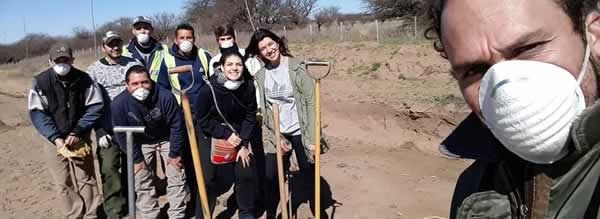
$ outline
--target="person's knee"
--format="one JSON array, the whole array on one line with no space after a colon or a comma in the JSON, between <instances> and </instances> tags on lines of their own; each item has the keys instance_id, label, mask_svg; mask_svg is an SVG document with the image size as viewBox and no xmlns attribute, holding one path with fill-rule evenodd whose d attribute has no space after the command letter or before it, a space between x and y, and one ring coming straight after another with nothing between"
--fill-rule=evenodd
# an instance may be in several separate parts
<instances>
[{"instance_id":1,"label":"person's knee","mask_svg":"<svg viewBox=\"0 0 600 219\"><path fill-rule=\"evenodd\" d=\"M255 165L251 164L247 166L245 166L241 163L243 162L237 162L235 169L236 181L244 181L255 180L256 176L256 174ZM253 158L252 160L251 158L251 162L254 162Z\"/></svg>"}]
</instances>

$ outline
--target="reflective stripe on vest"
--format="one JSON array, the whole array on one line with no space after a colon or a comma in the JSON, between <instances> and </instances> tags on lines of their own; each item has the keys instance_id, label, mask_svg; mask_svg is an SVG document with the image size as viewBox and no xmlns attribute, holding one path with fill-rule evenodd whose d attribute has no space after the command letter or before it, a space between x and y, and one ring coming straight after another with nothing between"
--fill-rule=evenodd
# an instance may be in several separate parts
<instances>
[{"instance_id":1,"label":"reflective stripe on vest","mask_svg":"<svg viewBox=\"0 0 600 219\"><path fill-rule=\"evenodd\" d=\"M126 57L133 58L132 55L131 51L130 53L127 46L128 45L123 45L121 55Z\"/></svg>"},{"instance_id":2,"label":"reflective stripe on vest","mask_svg":"<svg viewBox=\"0 0 600 219\"><path fill-rule=\"evenodd\" d=\"M157 82L158 76L160 69L161 64L165 53L168 53L168 46L165 44L161 44L161 45L163 49L161 50L155 50L153 57L153 59L151 63L149 71L151 79L155 82Z\"/></svg>"},{"instance_id":3,"label":"reflective stripe on vest","mask_svg":"<svg viewBox=\"0 0 600 219\"><path fill-rule=\"evenodd\" d=\"M160 72L160 67L163 57L164 52L168 50L168 46L164 44L161 44L161 45L163 49L161 50L155 50L154 52L153 59L151 63L150 68L148 69L150 76L153 81L157 82L158 76L159 70ZM126 57L133 58L133 54L128 50L128 46L124 45L122 49L122 51L121 55Z\"/></svg>"},{"instance_id":4,"label":"reflective stripe on vest","mask_svg":"<svg viewBox=\"0 0 600 219\"><path fill-rule=\"evenodd\" d=\"M201 64L205 73L206 78L208 79L208 59L204 50L200 48L198 48L198 56L201 62ZM164 61L167 68L168 69L176 67L175 57L171 54L169 52L165 52L164 55ZM180 90L181 88L178 77L178 74L169 74L169 79L172 89L175 89ZM175 95L177 99L178 103L181 103L180 97L177 93L173 92ZM194 77L193 74L192 77Z\"/></svg>"}]
</instances>

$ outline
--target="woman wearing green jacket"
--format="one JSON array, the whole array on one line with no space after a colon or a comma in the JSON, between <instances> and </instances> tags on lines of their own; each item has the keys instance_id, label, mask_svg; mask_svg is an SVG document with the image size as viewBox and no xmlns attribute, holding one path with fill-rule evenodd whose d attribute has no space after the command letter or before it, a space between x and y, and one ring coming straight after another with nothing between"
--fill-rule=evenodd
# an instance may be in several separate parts
<instances>
[{"instance_id":1,"label":"woman wearing green jacket","mask_svg":"<svg viewBox=\"0 0 600 219\"><path fill-rule=\"evenodd\" d=\"M279 201L276 154L276 145L274 133L273 111L272 107L275 103L279 105L280 131L282 135L280 144L284 152L284 170L288 170L291 150L295 152L300 170L299 179L304 183L310 188L314 189L314 165L313 152L315 148L315 117L314 80L307 75L302 61L295 58L291 55L283 39L266 29L259 29L253 34L247 49L247 55L259 57L265 65L259 70L255 76L257 87L259 103L263 117L262 122L264 149L266 154L265 187L265 203L267 218L275 218L277 207ZM314 195L310 195L311 209L314 213L313 207ZM315 194L313 191L303 191L303 193ZM322 209L321 214L326 214Z\"/></svg>"}]
</instances>

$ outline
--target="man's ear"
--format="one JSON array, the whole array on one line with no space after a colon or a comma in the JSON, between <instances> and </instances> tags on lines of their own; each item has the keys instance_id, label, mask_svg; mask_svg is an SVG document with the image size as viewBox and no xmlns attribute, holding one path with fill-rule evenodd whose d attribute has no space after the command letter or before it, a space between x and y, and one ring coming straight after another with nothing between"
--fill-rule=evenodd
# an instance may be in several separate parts
<instances>
[{"instance_id":1,"label":"man's ear","mask_svg":"<svg viewBox=\"0 0 600 219\"><path fill-rule=\"evenodd\" d=\"M585 35L587 42L590 46L591 51L591 55L595 58L600 58L600 12L596 11L592 11L586 16L585 25Z\"/></svg>"}]
</instances>

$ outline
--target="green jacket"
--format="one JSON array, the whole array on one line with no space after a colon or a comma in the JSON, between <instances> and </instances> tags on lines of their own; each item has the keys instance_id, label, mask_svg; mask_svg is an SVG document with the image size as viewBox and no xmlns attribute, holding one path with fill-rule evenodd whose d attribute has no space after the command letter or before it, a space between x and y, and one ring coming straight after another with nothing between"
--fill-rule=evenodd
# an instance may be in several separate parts
<instances>
[{"instance_id":1,"label":"green jacket","mask_svg":"<svg viewBox=\"0 0 600 219\"><path fill-rule=\"evenodd\" d=\"M552 219L556 218L565 219L585 218L600 219L600 101L584 111L573 124L571 131L571 152L568 156L553 164L547 165L540 165L527 162L509 155L499 155L498 161L486 163L481 179L480 190L462 196L466 197L461 203L455 214L450 218L494 218L529 218ZM446 150L451 152L457 148ZM477 181L472 177L470 181ZM455 196L462 195L455 192Z\"/></svg>"},{"instance_id":2,"label":"green jacket","mask_svg":"<svg viewBox=\"0 0 600 219\"><path fill-rule=\"evenodd\" d=\"M315 144L315 107L314 80L307 75L305 71L305 65L298 59L289 57L289 77L292 83L297 108L302 140L309 162L313 163L314 159L308 149L308 145ZM276 148L274 131L272 106L267 100L264 92L265 76L266 71L264 67L259 70L255 76L257 87L259 103L263 117L263 121L262 126L264 147L265 153L276 153ZM322 148L328 148L322 137L321 142Z\"/></svg>"}]
</instances>

